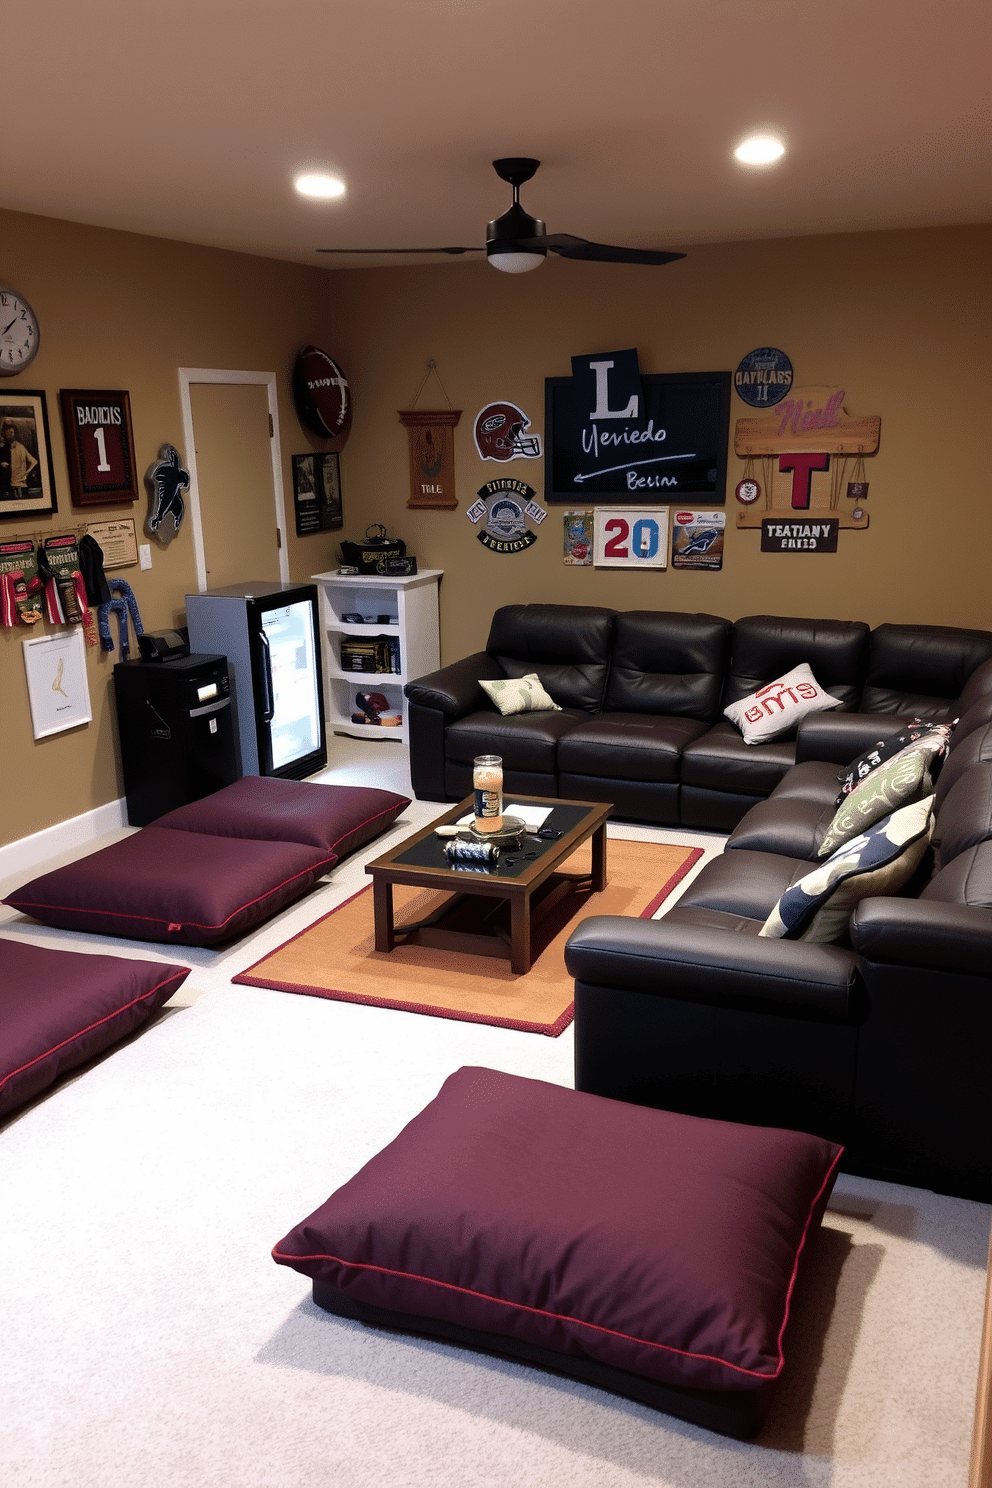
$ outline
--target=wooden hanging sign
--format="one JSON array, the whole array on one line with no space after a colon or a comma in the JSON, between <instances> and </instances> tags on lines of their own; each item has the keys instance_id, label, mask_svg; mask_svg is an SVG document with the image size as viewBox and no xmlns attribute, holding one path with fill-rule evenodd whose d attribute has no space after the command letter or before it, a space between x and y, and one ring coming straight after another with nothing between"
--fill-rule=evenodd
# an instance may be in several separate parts
<instances>
[{"instance_id":1,"label":"wooden hanging sign","mask_svg":"<svg viewBox=\"0 0 992 1488\"><path fill-rule=\"evenodd\" d=\"M407 428L409 445L410 491L407 508L454 509L458 504L455 492L453 431L461 416L461 410L408 410L399 412L399 420Z\"/></svg>"},{"instance_id":2,"label":"wooden hanging sign","mask_svg":"<svg viewBox=\"0 0 992 1488\"><path fill-rule=\"evenodd\" d=\"M870 517L859 501L854 507L841 507L841 497L858 494L848 490L847 481L856 463L878 451L880 436L880 416L852 416L844 409L844 388L815 386L793 389L773 410L758 417L740 418L735 425L735 453L749 461L745 475L760 461L754 482L760 493L758 499L744 498L750 503L737 513L737 528L761 528L769 517L792 523L804 513L828 517L842 528L866 529Z\"/></svg>"},{"instance_id":3,"label":"wooden hanging sign","mask_svg":"<svg viewBox=\"0 0 992 1488\"><path fill-rule=\"evenodd\" d=\"M739 457L773 455L794 452L825 451L831 454L868 455L877 452L880 435L880 416L852 417L843 407L845 389L833 387L808 387L790 390L789 396L768 413L760 416L738 419L735 430L735 452Z\"/></svg>"}]
</instances>

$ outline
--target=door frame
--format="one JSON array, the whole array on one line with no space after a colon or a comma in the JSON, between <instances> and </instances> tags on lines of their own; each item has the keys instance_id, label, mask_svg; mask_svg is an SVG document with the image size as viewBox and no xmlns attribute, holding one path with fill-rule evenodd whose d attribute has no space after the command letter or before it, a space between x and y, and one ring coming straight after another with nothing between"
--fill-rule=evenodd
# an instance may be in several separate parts
<instances>
[{"instance_id":1,"label":"door frame","mask_svg":"<svg viewBox=\"0 0 992 1488\"><path fill-rule=\"evenodd\" d=\"M275 373L232 370L179 367L178 371L183 434L190 485L188 493L198 592L205 592L208 587L196 461L193 415L190 387L194 384L262 385L266 387L268 408L271 425L270 447L280 580L289 583L289 570L282 463Z\"/></svg>"}]
</instances>

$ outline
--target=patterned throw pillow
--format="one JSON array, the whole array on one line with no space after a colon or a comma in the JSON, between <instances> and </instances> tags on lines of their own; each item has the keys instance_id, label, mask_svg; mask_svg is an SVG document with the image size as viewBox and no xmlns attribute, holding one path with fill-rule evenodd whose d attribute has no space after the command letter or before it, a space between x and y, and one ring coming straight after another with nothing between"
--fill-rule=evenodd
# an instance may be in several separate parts
<instances>
[{"instance_id":1,"label":"patterned throw pillow","mask_svg":"<svg viewBox=\"0 0 992 1488\"><path fill-rule=\"evenodd\" d=\"M826 858L839 847L883 817L922 794L929 794L932 788L928 772L929 752L923 749L912 747L902 751L873 771L848 795L844 796L817 851L817 857Z\"/></svg>"},{"instance_id":2,"label":"patterned throw pillow","mask_svg":"<svg viewBox=\"0 0 992 1488\"><path fill-rule=\"evenodd\" d=\"M949 738L957 720L945 725L938 725L916 718L909 723L906 728L889 740L880 740L870 749L857 758L838 775L841 788L835 803L839 807L845 798L863 780L882 765L910 748L933 744L931 759L934 764L946 753ZM936 770L931 767L931 775L936 776Z\"/></svg>"},{"instance_id":3,"label":"patterned throw pillow","mask_svg":"<svg viewBox=\"0 0 992 1488\"><path fill-rule=\"evenodd\" d=\"M909 880L926 850L932 828L933 798L932 794L893 813L835 851L831 857L786 889L758 934L764 937L794 939L828 945L844 938L850 915L858 901L871 896L893 894Z\"/></svg>"},{"instance_id":4,"label":"patterned throw pillow","mask_svg":"<svg viewBox=\"0 0 992 1488\"><path fill-rule=\"evenodd\" d=\"M517 679L483 681L479 683L503 716L529 711L562 711L544 689L537 674L531 673Z\"/></svg>"},{"instance_id":5,"label":"patterned throw pillow","mask_svg":"<svg viewBox=\"0 0 992 1488\"><path fill-rule=\"evenodd\" d=\"M780 678L724 709L724 715L741 730L745 743L756 744L779 738L794 729L806 714L840 707L840 700L831 696L820 687L807 663L802 663Z\"/></svg>"}]
</instances>

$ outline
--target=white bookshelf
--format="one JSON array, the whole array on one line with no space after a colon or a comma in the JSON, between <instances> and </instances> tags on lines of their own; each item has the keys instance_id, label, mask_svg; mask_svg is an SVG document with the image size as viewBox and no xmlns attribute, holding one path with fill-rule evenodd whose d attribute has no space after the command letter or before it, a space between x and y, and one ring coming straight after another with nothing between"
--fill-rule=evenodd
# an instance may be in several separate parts
<instances>
[{"instance_id":1,"label":"white bookshelf","mask_svg":"<svg viewBox=\"0 0 992 1488\"><path fill-rule=\"evenodd\" d=\"M442 570L423 570L409 577L383 577L368 575L342 576L332 571L311 576L319 590L321 617L327 730L355 737L404 741L408 739L408 704L403 692L404 683L435 670L440 666L438 591ZM366 639L382 635L399 637L400 672L358 672L341 668L340 639L350 636ZM371 725L352 721L356 692L380 692L388 699L390 714L401 714L400 726ZM356 623L342 618L349 613L372 617L371 621ZM379 615L389 615L389 622L379 623Z\"/></svg>"}]
</instances>

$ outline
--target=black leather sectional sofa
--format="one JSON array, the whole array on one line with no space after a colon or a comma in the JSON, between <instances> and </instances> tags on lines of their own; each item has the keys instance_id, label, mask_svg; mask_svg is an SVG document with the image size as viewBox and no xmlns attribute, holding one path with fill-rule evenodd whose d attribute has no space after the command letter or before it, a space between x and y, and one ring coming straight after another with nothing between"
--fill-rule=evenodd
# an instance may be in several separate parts
<instances>
[{"instance_id":1,"label":"black leather sectional sofa","mask_svg":"<svg viewBox=\"0 0 992 1488\"><path fill-rule=\"evenodd\" d=\"M852 756L879 736L879 726L903 716L948 721L971 705L970 680L992 656L992 632L964 629L794 618L757 615L733 622L713 615L658 611L617 612L597 607L534 604L505 606L495 612L486 649L408 684L412 782L418 798L456 801L471 791L472 760L482 752L502 755L507 792L613 802L617 819L729 832L754 804L768 797L797 760L797 736L749 746L721 710L807 661L820 685L841 701ZM479 681L521 676L534 671L562 711L500 716ZM824 713L804 721L798 737L818 722L838 715ZM851 714L867 715L855 726Z\"/></svg>"},{"instance_id":2,"label":"black leather sectional sofa","mask_svg":"<svg viewBox=\"0 0 992 1488\"><path fill-rule=\"evenodd\" d=\"M626 1101L713 1117L809 1131L846 1144L845 1169L992 1202L992 1090L988 1060L992 1044L992 691L992 664L975 676L935 790L935 826L928 855L899 897L867 898L853 911L845 943L826 945L758 937L759 930L784 889L808 872L836 802L839 763L850 761L863 741L859 719L845 737L843 715L819 715L801 743L821 753L790 768L769 798L746 813L719 856L709 861L662 920L592 915L569 938L565 961L575 980L575 1087Z\"/></svg>"}]
</instances>

